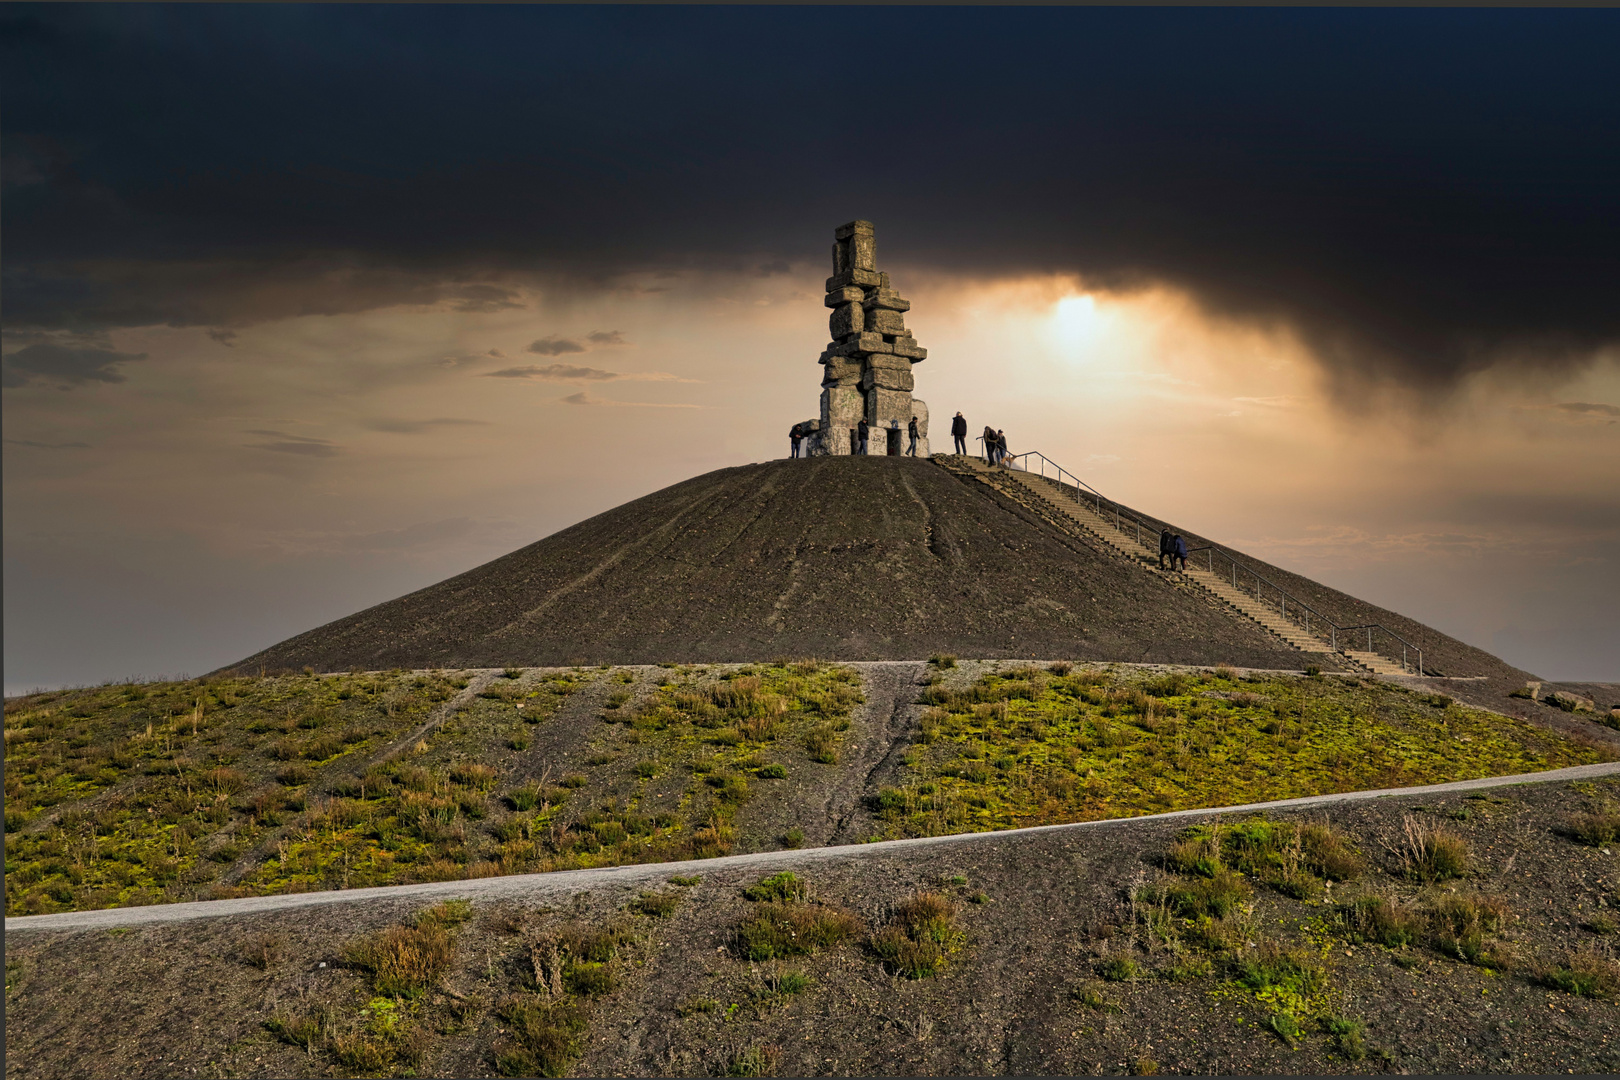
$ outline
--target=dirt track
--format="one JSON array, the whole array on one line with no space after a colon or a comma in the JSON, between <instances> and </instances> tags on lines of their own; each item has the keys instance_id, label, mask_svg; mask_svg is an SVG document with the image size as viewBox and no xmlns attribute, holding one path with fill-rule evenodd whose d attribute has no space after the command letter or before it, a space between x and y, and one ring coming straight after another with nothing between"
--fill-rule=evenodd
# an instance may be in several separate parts
<instances>
[{"instance_id":1,"label":"dirt track","mask_svg":"<svg viewBox=\"0 0 1620 1080\"><path fill-rule=\"evenodd\" d=\"M783 851L766 851L699 861L632 865L583 870L375 888L279 895L6 918L5 933L105 928L258 914L321 905L403 900L426 904L445 898L552 900L583 890L607 886L626 887L655 883L673 874L747 867L762 873L831 860L845 862L941 845L1018 843L1024 837L1069 830L1104 830L1180 819L1276 810L1295 810L1392 797L1413 798L1523 784L1585 780L1620 775L1620 761L1536 773L1461 781L1435 785L1332 794L1262 803L984 833L970 833L863 844L835 840L832 846Z\"/></svg>"}]
</instances>

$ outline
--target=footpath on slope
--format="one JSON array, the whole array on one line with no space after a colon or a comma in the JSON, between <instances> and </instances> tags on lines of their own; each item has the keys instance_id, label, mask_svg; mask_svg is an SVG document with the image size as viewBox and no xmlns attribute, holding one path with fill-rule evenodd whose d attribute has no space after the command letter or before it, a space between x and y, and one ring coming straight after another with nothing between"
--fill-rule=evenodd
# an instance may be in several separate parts
<instances>
[{"instance_id":1,"label":"footpath on slope","mask_svg":"<svg viewBox=\"0 0 1620 1080\"><path fill-rule=\"evenodd\" d=\"M1016 842L1020 837L1078 830L1106 830L1172 820L1278 810L1292 810L1393 797L1421 797L1506 786L1588 780L1620 774L1620 762L1608 762L1535 773L1492 777L1405 788L1390 788L1312 796L1268 802L1175 811L1161 814L1016 829L767 852L667 863L639 864L547 873L347 890L340 890L5 918L5 933L99 929L249 915L326 905L401 900L554 898L605 885L635 886L662 881L674 873L707 873L741 866L764 870L816 862L873 858L901 850L959 844Z\"/></svg>"}]
</instances>

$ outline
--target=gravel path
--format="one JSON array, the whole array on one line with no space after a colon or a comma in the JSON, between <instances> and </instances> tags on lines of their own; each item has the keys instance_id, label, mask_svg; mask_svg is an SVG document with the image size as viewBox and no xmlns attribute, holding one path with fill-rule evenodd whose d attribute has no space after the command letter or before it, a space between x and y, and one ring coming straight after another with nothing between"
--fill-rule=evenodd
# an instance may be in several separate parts
<instances>
[{"instance_id":1,"label":"gravel path","mask_svg":"<svg viewBox=\"0 0 1620 1080\"><path fill-rule=\"evenodd\" d=\"M5 918L5 933L107 928L254 914L312 906L408 898L422 903L447 898L499 899L564 897L605 884L629 885L658 882L675 873L704 872L745 865L763 870L833 860L857 860L899 848L990 841L1000 843L1026 834L1083 829L1105 829L1151 821L1287 808L1299 808L1396 796L1417 796L1521 784L1590 779L1620 774L1620 761L1540 772L1404 788L1381 789L1097 821L840 846L764 852L693 861L631 865L583 870L348 890L340 890Z\"/></svg>"}]
</instances>

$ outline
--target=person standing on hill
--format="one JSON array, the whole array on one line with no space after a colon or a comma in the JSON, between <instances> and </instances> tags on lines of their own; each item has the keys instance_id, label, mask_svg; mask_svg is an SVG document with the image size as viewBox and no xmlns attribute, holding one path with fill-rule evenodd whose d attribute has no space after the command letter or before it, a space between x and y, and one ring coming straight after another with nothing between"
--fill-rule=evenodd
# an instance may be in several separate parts
<instances>
[{"instance_id":1,"label":"person standing on hill","mask_svg":"<svg viewBox=\"0 0 1620 1080\"><path fill-rule=\"evenodd\" d=\"M1175 570L1178 559L1182 573L1186 571L1186 563L1188 552L1187 546L1182 536L1176 535L1173 539L1173 553L1170 567Z\"/></svg>"},{"instance_id":2,"label":"person standing on hill","mask_svg":"<svg viewBox=\"0 0 1620 1080\"><path fill-rule=\"evenodd\" d=\"M955 452L959 455L966 456L967 450L965 437L968 429L967 423L961 411L957 411L952 422L951 431L954 440Z\"/></svg>"},{"instance_id":3,"label":"person standing on hill","mask_svg":"<svg viewBox=\"0 0 1620 1080\"><path fill-rule=\"evenodd\" d=\"M1174 559L1174 548L1171 533L1166 529L1161 531L1161 535L1159 539L1159 569L1165 569L1165 559L1167 555Z\"/></svg>"},{"instance_id":4,"label":"person standing on hill","mask_svg":"<svg viewBox=\"0 0 1620 1080\"><path fill-rule=\"evenodd\" d=\"M993 428L986 426L982 436L986 463L992 465L996 463L996 454L997 448L996 433Z\"/></svg>"},{"instance_id":5,"label":"person standing on hill","mask_svg":"<svg viewBox=\"0 0 1620 1080\"><path fill-rule=\"evenodd\" d=\"M1005 463L1008 456L1008 449L1006 437L1004 431L998 430L996 434L997 460L998 463Z\"/></svg>"},{"instance_id":6,"label":"person standing on hill","mask_svg":"<svg viewBox=\"0 0 1620 1080\"><path fill-rule=\"evenodd\" d=\"M794 424L790 430L791 454L791 458L796 458L800 457L801 441L804 435L803 426L803 422Z\"/></svg>"},{"instance_id":7,"label":"person standing on hill","mask_svg":"<svg viewBox=\"0 0 1620 1080\"><path fill-rule=\"evenodd\" d=\"M919 437L919 430L916 417L912 416L909 421L907 430L909 439L909 444L907 452L908 456L916 457Z\"/></svg>"},{"instance_id":8,"label":"person standing on hill","mask_svg":"<svg viewBox=\"0 0 1620 1080\"><path fill-rule=\"evenodd\" d=\"M858 430L859 453L864 456L868 454L869 438L869 425L863 417L858 424Z\"/></svg>"}]
</instances>

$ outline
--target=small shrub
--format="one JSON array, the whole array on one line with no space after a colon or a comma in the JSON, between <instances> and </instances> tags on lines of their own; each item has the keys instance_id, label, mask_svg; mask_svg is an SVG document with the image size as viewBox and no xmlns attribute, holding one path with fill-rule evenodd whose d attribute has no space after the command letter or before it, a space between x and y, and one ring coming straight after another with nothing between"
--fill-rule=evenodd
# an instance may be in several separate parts
<instances>
[{"instance_id":1,"label":"small shrub","mask_svg":"<svg viewBox=\"0 0 1620 1080\"><path fill-rule=\"evenodd\" d=\"M1298 1022L1291 1013L1278 1011L1272 1014L1267 1021L1267 1027L1285 1042L1291 1044L1301 1036L1302 1031Z\"/></svg>"},{"instance_id":2,"label":"small shrub","mask_svg":"<svg viewBox=\"0 0 1620 1080\"><path fill-rule=\"evenodd\" d=\"M1223 918L1237 909L1252 896L1253 890L1241 876L1221 866L1210 878L1195 879L1190 882L1171 882L1148 892L1149 902L1163 901L1179 916L1194 919L1201 917Z\"/></svg>"},{"instance_id":3,"label":"small shrub","mask_svg":"<svg viewBox=\"0 0 1620 1080\"><path fill-rule=\"evenodd\" d=\"M774 1045L764 1044L755 1044L736 1053L727 1065L725 1075L742 1077L773 1076L780 1061L780 1049Z\"/></svg>"},{"instance_id":4,"label":"small shrub","mask_svg":"<svg viewBox=\"0 0 1620 1080\"><path fill-rule=\"evenodd\" d=\"M1117 955L1105 959L1097 965L1097 974L1106 981L1115 982L1131 981L1139 974L1140 970L1134 960L1127 956Z\"/></svg>"},{"instance_id":5,"label":"small shrub","mask_svg":"<svg viewBox=\"0 0 1620 1080\"><path fill-rule=\"evenodd\" d=\"M735 939L736 950L745 958L756 962L809 954L821 948L837 945L855 934L861 928L859 919L847 911L830 905L776 902L765 902L738 926Z\"/></svg>"},{"instance_id":6,"label":"small shrub","mask_svg":"<svg viewBox=\"0 0 1620 1080\"><path fill-rule=\"evenodd\" d=\"M789 830L783 836L781 840L784 847L791 849L797 849L803 846L805 838L805 834L801 828L796 827Z\"/></svg>"},{"instance_id":7,"label":"small shrub","mask_svg":"<svg viewBox=\"0 0 1620 1080\"><path fill-rule=\"evenodd\" d=\"M1468 870L1469 856L1468 844L1461 837L1443 826L1429 826L1408 815L1403 822L1403 834L1392 848L1402 876L1426 884L1438 883L1462 876Z\"/></svg>"},{"instance_id":8,"label":"small shrub","mask_svg":"<svg viewBox=\"0 0 1620 1080\"><path fill-rule=\"evenodd\" d=\"M1326 971L1305 952L1287 949L1273 942L1265 941L1256 948L1230 960L1230 974L1235 981L1249 989L1258 992L1274 988L1305 996L1319 991L1326 984Z\"/></svg>"},{"instance_id":9,"label":"small shrub","mask_svg":"<svg viewBox=\"0 0 1620 1080\"><path fill-rule=\"evenodd\" d=\"M538 784L531 783L509 791L505 799L514 811L525 812L531 811L539 807L543 800L543 792Z\"/></svg>"},{"instance_id":10,"label":"small shrub","mask_svg":"<svg viewBox=\"0 0 1620 1080\"><path fill-rule=\"evenodd\" d=\"M649 759L640 761L635 765L633 771L636 776L643 779L649 779L655 776L659 770L659 766L658 762Z\"/></svg>"},{"instance_id":11,"label":"small shrub","mask_svg":"<svg viewBox=\"0 0 1620 1080\"><path fill-rule=\"evenodd\" d=\"M572 789L578 789L586 786L588 782L587 778L581 774L571 774L558 781L563 788Z\"/></svg>"},{"instance_id":12,"label":"small shrub","mask_svg":"<svg viewBox=\"0 0 1620 1080\"><path fill-rule=\"evenodd\" d=\"M936 653L930 657L928 663L933 666L940 669L950 669L957 666L957 656L950 654Z\"/></svg>"},{"instance_id":13,"label":"small shrub","mask_svg":"<svg viewBox=\"0 0 1620 1080\"><path fill-rule=\"evenodd\" d=\"M505 667L501 673L501 677L510 680L515 680L521 677L523 669L515 667Z\"/></svg>"},{"instance_id":14,"label":"small shrub","mask_svg":"<svg viewBox=\"0 0 1620 1080\"><path fill-rule=\"evenodd\" d=\"M352 944L345 953L346 962L371 974L375 991L389 996L412 998L421 996L440 978L451 962L454 952L451 936L443 924L430 920L415 926L390 928Z\"/></svg>"},{"instance_id":15,"label":"small shrub","mask_svg":"<svg viewBox=\"0 0 1620 1080\"><path fill-rule=\"evenodd\" d=\"M808 896L807 886L793 872L782 872L762 879L756 884L745 889L743 894L746 899L756 901L806 900Z\"/></svg>"},{"instance_id":16,"label":"small shrub","mask_svg":"<svg viewBox=\"0 0 1620 1080\"><path fill-rule=\"evenodd\" d=\"M891 972L915 979L932 976L945 964L947 956L961 946L965 936L955 925L955 910L950 900L939 893L919 892L894 906L888 922L870 940L871 950Z\"/></svg>"},{"instance_id":17,"label":"small shrub","mask_svg":"<svg viewBox=\"0 0 1620 1080\"><path fill-rule=\"evenodd\" d=\"M219 794L233 795L241 791L247 783L247 776L238 770L226 767L220 767L204 771L200 778L203 786Z\"/></svg>"},{"instance_id":18,"label":"small shrub","mask_svg":"<svg viewBox=\"0 0 1620 1080\"><path fill-rule=\"evenodd\" d=\"M661 918L669 916L679 906L681 898L678 893L669 892L645 893L636 902L636 910L645 915Z\"/></svg>"},{"instance_id":19,"label":"small shrub","mask_svg":"<svg viewBox=\"0 0 1620 1080\"><path fill-rule=\"evenodd\" d=\"M672 884L683 887L690 887L698 885L702 880L701 876L678 876L673 876L669 879Z\"/></svg>"},{"instance_id":20,"label":"small shrub","mask_svg":"<svg viewBox=\"0 0 1620 1080\"><path fill-rule=\"evenodd\" d=\"M276 780L284 786L293 787L308 784L312 778L312 774L308 768L302 765L294 764L279 770L276 775Z\"/></svg>"},{"instance_id":21,"label":"small shrub","mask_svg":"<svg viewBox=\"0 0 1620 1080\"><path fill-rule=\"evenodd\" d=\"M497 1069L505 1076L534 1076L557 1077L565 1075L580 1052L587 1024L579 1009L569 1003L544 1001L534 995L520 995L508 999L499 1006L498 1015L506 1024L512 1043L497 1050Z\"/></svg>"},{"instance_id":22,"label":"small shrub","mask_svg":"<svg viewBox=\"0 0 1620 1080\"><path fill-rule=\"evenodd\" d=\"M266 1028L286 1043L312 1052L322 1041L323 1025L321 1016L316 1013L307 1013L300 1015L277 1012L265 1024Z\"/></svg>"},{"instance_id":23,"label":"small shrub","mask_svg":"<svg viewBox=\"0 0 1620 1080\"><path fill-rule=\"evenodd\" d=\"M836 730L832 724L822 724L813 729L804 736L803 743L812 760L824 764L837 764L837 753Z\"/></svg>"},{"instance_id":24,"label":"small shrub","mask_svg":"<svg viewBox=\"0 0 1620 1080\"><path fill-rule=\"evenodd\" d=\"M1070 999L1081 1006L1102 1012L1115 1013L1121 1011L1119 1005L1108 998L1100 989L1092 987L1079 987L1070 991Z\"/></svg>"},{"instance_id":25,"label":"small shrub","mask_svg":"<svg viewBox=\"0 0 1620 1080\"><path fill-rule=\"evenodd\" d=\"M455 784L480 790L486 790L492 786L497 776L496 770L489 766L479 763L465 763L452 767L449 774L450 780Z\"/></svg>"},{"instance_id":26,"label":"small shrub","mask_svg":"<svg viewBox=\"0 0 1620 1080\"><path fill-rule=\"evenodd\" d=\"M271 933L262 933L250 937L241 944L240 954L244 962L261 970L268 970L281 960L283 953L283 942L279 935Z\"/></svg>"},{"instance_id":27,"label":"small shrub","mask_svg":"<svg viewBox=\"0 0 1620 1080\"><path fill-rule=\"evenodd\" d=\"M613 966L608 962L575 960L569 962L563 971L563 983L568 992L582 996L598 996L612 992L617 987L617 975Z\"/></svg>"},{"instance_id":28,"label":"small shrub","mask_svg":"<svg viewBox=\"0 0 1620 1080\"><path fill-rule=\"evenodd\" d=\"M1620 987L1620 976L1613 961L1593 951L1570 953L1561 965L1544 967L1537 973L1536 980L1543 985L1576 996L1592 998L1606 998L1614 996Z\"/></svg>"},{"instance_id":29,"label":"small shrub","mask_svg":"<svg viewBox=\"0 0 1620 1080\"><path fill-rule=\"evenodd\" d=\"M1355 1020L1330 1015L1320 1018L1319 1027L1332 1038L1332 1050L1340 1057L1347 1061L1356 1062L1364 1059L1367 1053L1363 1037L1364 1024Z\"/></svg>"},{"instance_id":30,"label":"small shrub","mask_svg":"<svg viewBox=\"0 0 1620 1080\"><path fill-rule=\"evenodd\" d=\"M782 779L788 776L785 766L778 763L770 763L760 767L755 774L762 779Z\"/></svg>"},{"instance_id":31,"label":"small shrub","mask_svg":"<svg viewBox=\"0 0 1620 1080\"><path fill-rule=\"evenodd\" d=\"M1601 812L1584 812L1571 815L1566 821L1564 831L1569 837L1592 847L1601 847L1620 838L1620 813L1606 810Z\"/></svg>"},{"instance_id":32,"label":"small shrub","mask_svg":"<svg viewBox=\"0 0 1620 1080\"><path fill-rule=\"evenodd\" d=\"M1374 895L1360 898L1352 904L1340 909L1340 919L1357 939L1397 949L1406 947L1416 943L1422 931L1422 923L1419 917L1407 907L1390 898Z\"/></svg>"}]
</instances>

